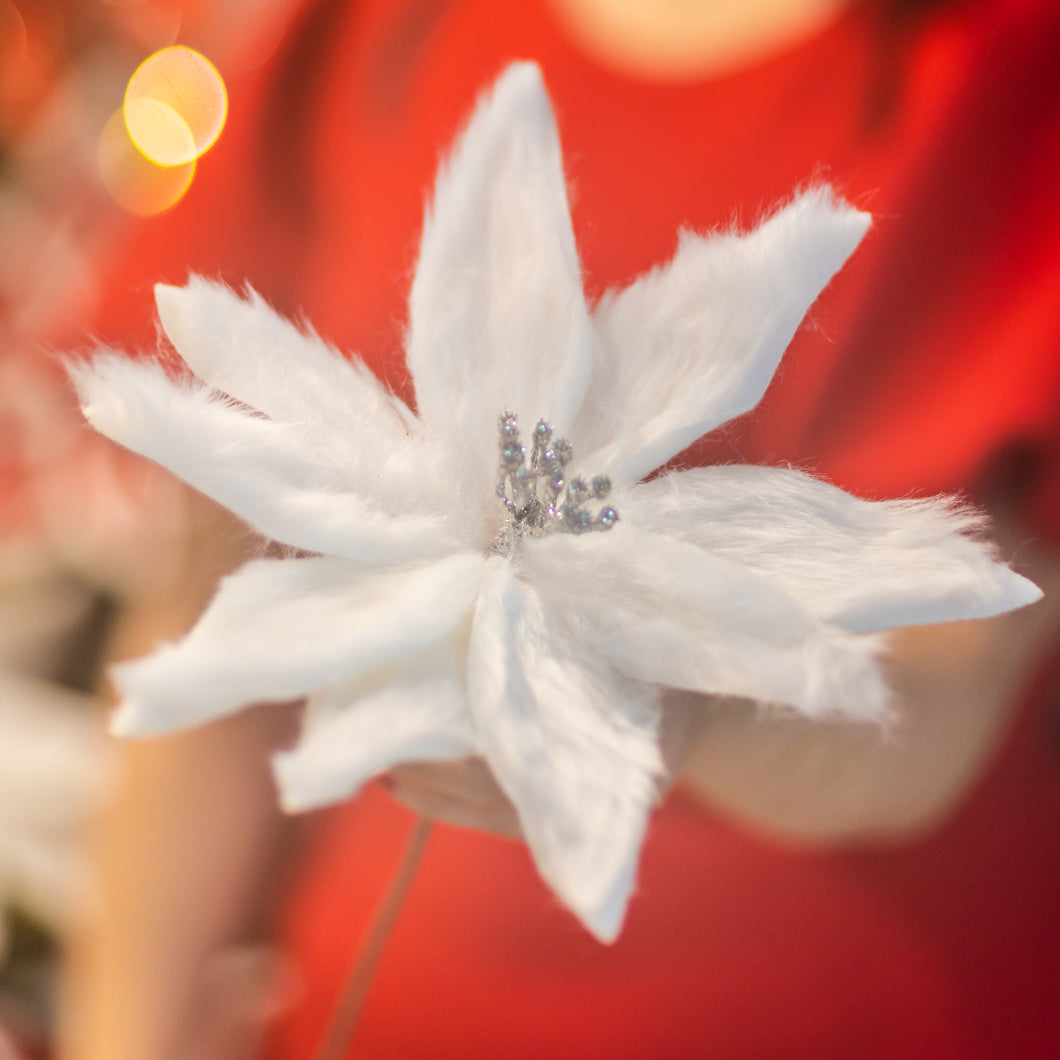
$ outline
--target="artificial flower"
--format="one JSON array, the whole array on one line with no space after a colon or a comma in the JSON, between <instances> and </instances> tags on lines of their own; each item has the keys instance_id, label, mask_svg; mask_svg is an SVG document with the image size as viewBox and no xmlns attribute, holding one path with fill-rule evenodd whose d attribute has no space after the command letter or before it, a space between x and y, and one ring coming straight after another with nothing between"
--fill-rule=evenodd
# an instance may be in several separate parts
<instances>
[{"instance_id":1,"label":"artificial flower","mask_svg":"<svg viewBox=\"0 0 1060 1060\"><path fill-rule=\"evenodd\" d=\"M673 260L590 307L583 296L554 119L536 66L511 66L481 103L437 181L411 293L407 357L415 389L415 412L385 390L365 367L278 317L252 291L244 298L202 280L156 290L160 323L195 377L175 380L159 366L105 354L73 369L86 416L101 432L166 467L299 555L252 561L228 578L187 637L116 671L123 699L113 729L129 737L190 726L259 702L308 699L301 742L274 762L285 805L300 810L349 796L374 774L402 761L480 755L515 806L537 867L565 904L603 941L618 934L662 765L657 738L661 690L673 687L779 704L812 716L880 717L889 703L873 632L890 626L990 615L1034 600L1039 593L970 536L977 520L948 501L866 502L792 469L723 466L649 476L703 434L757 404L804 313L864 235L870 219L819 187L802 193L749 234L683 235Z\"/></svg>"}]
</instances>

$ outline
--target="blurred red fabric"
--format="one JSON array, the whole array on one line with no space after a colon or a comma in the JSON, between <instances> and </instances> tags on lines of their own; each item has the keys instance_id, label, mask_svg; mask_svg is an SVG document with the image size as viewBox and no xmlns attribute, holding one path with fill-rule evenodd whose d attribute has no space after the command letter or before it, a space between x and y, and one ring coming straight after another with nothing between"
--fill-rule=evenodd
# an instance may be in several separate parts
<instances>
[{"instance_id":1,"label":"blurred red fabric","mask_svg":"<svg viewBox=\"0 0 1060 1060\"><path fill-rule=\"evenodd\" d=\"M681 461L796 462L866 497L976 489L1019 464L1023 511L1040 536L1060 537L1060 213L1055 204L1060 165L1060 16L1054 3L1014 0L936 5L857 3L824 32L745 70L708 81L659 85L622 76L595 63L564 34L543 0L501 6L485 0L330 1L308 6L285 48L261 71L230 82L230 124L184 204L146 223L117 261L98 329L111 341L155 347L150 285L196 272L254 286L285 314L305 315L324 336L359 354L407 399L412 396L400 346L422 212L437 163L482 91L511 58L536 59L555 102L587 287L593 297L671 256L678 228L748 224L803 183L823 179L876 216L874 231L815 306L759 410L692 447ZM549 896L520 845L438 827L372 989L352 1057L1050 1057L1060 1054L1060 751L1057 668L1045 667L986 775L954 817L932 837L888 851L793 852L750 837L675 794L654 817L625 934L610 949L593 942ZM409 828L408 816L373 787L355 802L320 816L281 933L304 969L308 992L271 1041L272 1060L311 1056L346 969Z\"/></svg>"}]
</instances>

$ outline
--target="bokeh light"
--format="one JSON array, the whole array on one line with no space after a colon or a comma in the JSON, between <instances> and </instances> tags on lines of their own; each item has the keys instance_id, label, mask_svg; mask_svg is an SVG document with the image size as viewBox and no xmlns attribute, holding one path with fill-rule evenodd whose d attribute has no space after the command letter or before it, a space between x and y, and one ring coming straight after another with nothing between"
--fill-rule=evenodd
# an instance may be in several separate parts
<instances>
[{"instance_id":1,"label":"bokeh light","mask_svg":"<svg viewBox=\"0 0 1060 1060\"><path fill-rule=\"evenodd\" d=\"M185 193L193 178L196 164L194 160L179 165L161 166L148 159L131 140L128 132L123 108L115 112L107 122L100 137L97 154L100 175L104 185L112 196L123 208L139 216L147 216L158 213L176 204Z\"/></svg>"},{"instance_id":2,"label":"bokeh light","mask_svg":"<svg viewBox=\"0 0 1060 1060\"><path fill-rule=\"evenodd\" d=\"M197 158L199 153L194 135L190 127L177 111L165 103L151 98L125 100L124 109L124 119L130 138L149 160L161 166L171 166L185 164Z\"/></svg>"},{"instance_id":3,"label":"bokeh light","mask_svg":"<svg viewBox=\"0 0 1060 1060\"><path fill-rule=\"evenodd\" d=\"M213 64L198 52L184 46L171 46L154 53L139 66L128 82L123 108L125 123L130 137L146 158L162 166L180 166L191 162L210 148L221 133L227 113L227 94L223 80Z\"/></svg>"}]
</instances>

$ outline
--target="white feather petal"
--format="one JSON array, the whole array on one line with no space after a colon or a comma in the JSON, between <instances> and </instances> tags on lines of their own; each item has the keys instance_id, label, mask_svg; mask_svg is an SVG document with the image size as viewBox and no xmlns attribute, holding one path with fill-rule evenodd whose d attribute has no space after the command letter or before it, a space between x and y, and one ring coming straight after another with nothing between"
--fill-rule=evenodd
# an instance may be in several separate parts
<instances>
[{"instance_id":1,"label":"white feather petal","mask_svg":"<svg viewBox=\"0 0 1060 1060\"><path fill-rule=\"evenodd\" d=\"M572 426L588 382L592 353L592 327L581 289L580 272L567 203L558 138L550 105L536 65L511 65L481 102L437 182L433 206L426 219L416 274L411 293L408 361L415 383L419 412L460 456L458 467L470 485L463 494L473 503L491 499L496 479L497 415L509 408L529 426L544 416L563 433Z\"/></svg>"},{"instance_id":2,"label":"white feather petal","mask_svg":"<svg viewBox=\"0 0 1060 1060\"><path fill-rule=\"evenodd\" d=\"M161 646L148 657L113 668L123 702L112 722L112 730L120 736L144 736L198 724L258 702L276 702L298 698L412 654L450 634L470 613L484 560L475 553L462 553L429 565L381 571L330 557L252 561L222 582L216 596L191 632L179 643Z\"/></svg>"},{"instance_id":3,"label":"white feather petal","mask_svg":"<svg viewBox=\"0 0 1060 1060\"><path fill-rule=\"evenodd\" d=\"M743 566L684 542L621 525L612 531L581 536L562 535L531 542L524 559L527 575L558 605L585 615L585 638L629 678L713 694L741 696L762 702L789 706L808 716L840 715L876 719L885 715L890 697L877 662L881 639L849 633L819 621L780 588Z\"/></svg>"},{"instance_id":4,"label":"white feather petal","mask_svg":"<svg viewBox=\"0 0 1060 1060\"><path fill-rule=\"evenodd\" d=\"M777 585L820 619L858 633L900 626L987 617L1031 603L1041 597L1040 589L996 560L992 545L974 536L983 519L951 498L866 501L803 473L789 469L748 466L718 466L673 474L635 487L623 496L622 516L631 525L685 541L741 565Z\"/></svg>"},{"instance_id":5,"label":"white feather petal","mask_svg":"<svg viewBox=\"0 0 1060 1060\"><path fill-rule=\"evenodd\" d=\"M253 289L247 288L245 299L225 286L193 275L183 288L158 283L154 290L159 319L171 343L196 375L207 384L265 413L271 418L299 425L307 434L322 435L334 432L363 436L364 444L380 456L403 441L415 417L395 396L387 392L362 362L344 357L307 328L299 328L276 313Z\"/></svg>"},{"instance_id":6,"label":"white feather petal","mask_svg":"<svg viewBox=\"0 0 1060 1060\"><path fill-rule=\"evenodd\" d=\"M815 298L859 243L871 219L834 198L829 188L815 188L798 197L748 234L683 235L673 261L642 276L623 290L603 297L593 316L602 347L601 360L574 435L576 449L621 483L639 480L715 427L754 407L763 395L792 336Z\"/></svg>"},{"instance_id":7,"label":"white feather petal","mask_svg":"<svg viewBox=\"0 0 1060 1060\"><path fill-rule=\"evenodd\" d=\"M656 690L622 678L581 640L576 621L549 605L535 589L521 582L508 561L496 556L489 561L474 616L468 662L468 693L478 744L503 788L514 804L539 871L573 912L604 942L616 938L633 883L634 870L662 764L656 742Z\"/></svg>"},{"instance_id":8,"label":"white feather petal","mask_svg":"<svg viewBox=\"0 0 1060 1060\"><path fill-rule=\"evenodd\" d=\"M294 749L276 754L272 761L285 811L299 812L342 800L354 794L369 778L401 762L459 758L476 752L465 691L458 680L445 673L392 679L368 688L356 685L327 690L311 697L301 738Z\"/></svg>"},{"instance_id":9,"label":"white feather petal","mask_svg":"<svg viewBox=\"0 0 1060 1060\"><path fill-rule=\"evenodd\" d=\"M266 536L297 548L381 563L445 555L460 547L446 522L439 516L414 512L393 517L355 492L339 470L314 460L301 445L293 427L233 407L195 384L172 380L159 366L106 355L69 368L87 418L97 430L129 449L156 462L253 525Z\"/></svg>"},{"instance_id":10,"label":"white feather petal","mask_svg":"<svg viewBox=\"0 0 1060 1060\"><path fill-rule=\"evenodd\" d=\"M154 288L159 317L169 339L188 366L207 385L293 428L293 434L316 458L339 468L362 491L369 487L381 504L397 507L437 505L439 499L432 495L435 476L415 474L427 450L419 436L423 425L400 400L388 392L362 362L342 356L307 328L303 330L278 315L249 287L244 298L224 286L193 275L184 288L160 284Z\"/></svg>"}]
</instances>

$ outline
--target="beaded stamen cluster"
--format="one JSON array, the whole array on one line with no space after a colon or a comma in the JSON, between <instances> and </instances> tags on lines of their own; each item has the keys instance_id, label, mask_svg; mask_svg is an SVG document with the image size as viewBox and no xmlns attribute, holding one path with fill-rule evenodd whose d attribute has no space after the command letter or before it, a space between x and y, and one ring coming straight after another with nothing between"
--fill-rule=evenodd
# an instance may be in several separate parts
<instances>
[{"instance_id":1,"label":"beaded stamen cluster","mask_svg":"<svg viewBox=\"0 0 1060 1060\"><path fill-rule=\"evenodd\" d=\"M504 536L510 539L524 535L543 536L560 532L577 534L610 529L618 520L618 514L613 507L604 506L594 515L584 506L590 499L605 500L611 491L611 480L605 475L596 475L589 484L579 476L567 482L565 469L573 457L572 445L566 439L554 438L552 426L542 419L534 427L530 455L521 439L516 415L506 410L499 418L499 478L497 494L511 517Z\"/></svg>"}]
</instances>

